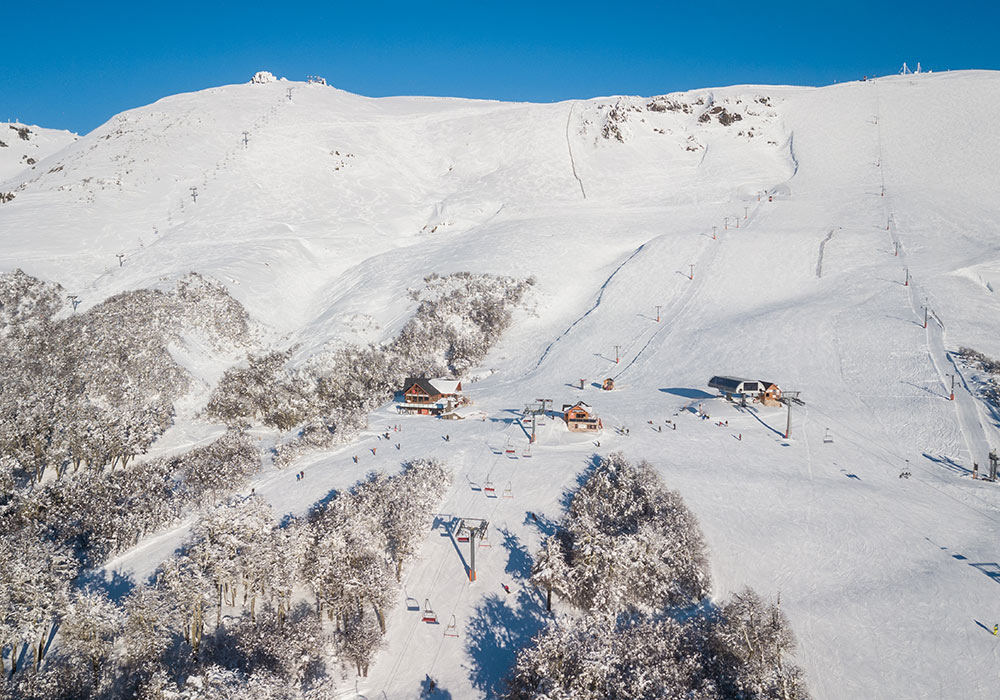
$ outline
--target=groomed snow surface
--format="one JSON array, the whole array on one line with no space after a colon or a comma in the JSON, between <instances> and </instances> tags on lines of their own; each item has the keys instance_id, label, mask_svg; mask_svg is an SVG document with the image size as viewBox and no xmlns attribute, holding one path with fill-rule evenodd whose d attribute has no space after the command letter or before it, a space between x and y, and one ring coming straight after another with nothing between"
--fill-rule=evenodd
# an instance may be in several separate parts
<instances>
[{"instance_id":1,"label":"groomed snow surface","mask_svg":"<svg viewBox=\"0 0 1000 700\"><path fill-rule=\"evenodd\" d=\"M387 340L414 310L406 292L430 273L486 272L538 279L531 303L486 361L493 374L463 387L487 419L450 422L377 410L360 442L304 457L288 471L266 470L252 486L282 513L302 513L331 490L348 487L370 470L396 471L404 459L442 456L456 476L417 561L405 573L406 595L433 607L441 624L429 625L401 599L389 618L385 646L367 678L346 681L344 697L413 698L431 676L445 698L491 697L519 648L544 624L543 599L525 584L532 554L549 525L561 517L561 498L594 458L615 451L652 462L698 517L709 546L716 599L748 586L781 603L799 640L798 661L816 698L995 698L1000 664L1000 544L1000 485L971 480L973 461L985 471L987 446L1000 444L996 419L959 372L950 402L951 352L964 345L1000 357L999 131L1000 75L988 71L892 77L820 88L742 86L673 95L686 109L654 111L645 98L609 98L541 105L421 98L367 99L321 85L286 82L231 86L171 97L123 114L0 184L18 196L0 207L0 267L58 281L87 308L117 291L161 284L194 270L220 281L267 327L277 348L300 342L299 359L333 343ZM569 434L558 419L548 418L528 459L518 413L537 398L592 404L606 428L598 438ZM784 439L786 409L729 405L706 387L716 373L767 379L806 401L792 409L791 439ZM183 541L184 526L145 540L108 567L141 581ZM465 576L466 545L457 547L443 525L455 516L489 518L491 546L478 549L476 583ZM177 449L218 429L194 420L196 399L157 449ZM221 368L193 354L184 366L215 381ZM399 424L399 451L375 434ZM714 105L743 118L724 126ZM617 381L613 393L597 388L606 376ZM459 637L442 635L453 614ZM935 312L925 330L923 306Z\"/></svg>"}]
</instances>

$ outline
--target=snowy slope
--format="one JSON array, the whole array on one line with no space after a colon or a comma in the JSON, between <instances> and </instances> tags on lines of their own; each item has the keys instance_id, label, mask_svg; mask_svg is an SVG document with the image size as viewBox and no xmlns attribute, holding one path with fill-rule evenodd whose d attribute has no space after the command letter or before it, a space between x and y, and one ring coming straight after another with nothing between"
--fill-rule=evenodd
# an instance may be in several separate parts
<instances>
[{"instance_id":1,"label":"snowy slope","mask_svg":"<svg viewBox=\"0 0 1000 700\"><path fill-rule=\"evenodd\" d=\"M1000 642L985 630L999 620L1000 486L970 480L972 461L984 466L986 446L1000 443L995 419L959 380L950 403L944 375L956 372L947 353L964 344L999 357L1000 199L995 169L1000 141L990 121L1000 106L1000 75L988 71L886 78L821 88L746 86L700 90L656 100L614 97L546 105L424 98L367 99L324 86L289 83L232 86L172 97L119 116L5 185L18 198L0 206L0 266L59 281L89 305L115 292L196 271L224 282L283 347L298 341L302 358L332 343L391 338L414 309L407 293L427 274L465 270L537 277L535 297L487 361L494 374L465 388L490 419L450 424L377 410L371 428L402 424L399 452L368 434L358 444L302 458L305 481L272 470L253 485L283 512L296 512L373 469L396 470L402 459L439 455L457 472L442 514L491 518L494 546L480 550L480 580L469 585L458 552L439 521L405 580L408 596L431 603L446 624L454 614L461 637L448 639L401 603L391 617L385 650L359 689L366 697L414 698L428 673L454 697L488 697L513 655L539 626L538 598L518 585L542 533L528 512L558 520L561 496L594 455L617 450L653 462L699 517L711 551L715 593L720 599L747 584L780 600L799 638L799 657L816 698L993 697ZM605 421L599 447L550 419L529 459L502 451L509 437L521 450L526 440L512 413L537 397L592 403ZM806 405L792 409L792 439L784 440L785 409L742 410L711 397L706 383L714 373L760 377L801 392ZM110 566L142 578L185 537L183 527L152 539ZM488 479L515 497L487 499L481 488ZM619 387L608 394L591 385L610 375ZM211 428L190 423L175 430L186 437ZM703 404L712 419L699 420L690 405ZM723 125L716 107L742 118ZM938 315L924 330L923 305Z\"/></svg>"},{"instance_id":2,"label":"snowy slope","mask_svg":"<svg viewBox=\"0 0 1000 700\"><path fill-rule=\"evenodd\" d=\"M0 122L0 186L5 181L30 170L39 162L72 143L79 137L71 132L25 125L20 123Z\"/></svg>"}]
</instances>

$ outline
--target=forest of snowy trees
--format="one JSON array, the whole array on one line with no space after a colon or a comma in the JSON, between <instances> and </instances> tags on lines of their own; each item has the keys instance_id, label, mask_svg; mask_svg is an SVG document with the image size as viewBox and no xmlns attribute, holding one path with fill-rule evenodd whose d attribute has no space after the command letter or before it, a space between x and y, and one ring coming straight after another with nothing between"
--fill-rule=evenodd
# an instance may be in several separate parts
<instances>
[{"instance_id":1,"label":"forest of snowy trees","mask_svg":"<svg viewBox=\"0 0 1000 700\"><path fill-rule=\"evenodd\" d=\"M398 475L371 475L351 489L319 504L306 517L277 519L268 504L254 496L226 500L202 511L183 550L162 564L151 584L138 584L121 602L113 602L100 593L70 586L77 565L68 549L34 533L10 533L0 540L8 565L0 569L0 658L5 660L0 696L41 700L133 697L149 700L188 698L325 698L348 668L364 676L384 633L386 609L398 598L400 574L431 526L433 511L450 484L450 472L436 460L406 462ZM58 632L51 654L42 661L42 653L55 624Z\"/></svg>"},{"instance_id":2,"label":"forest of snowy trees","mask_svg":"<svg viewBox=\"0 0 1000 700\"><path fill-rule=\"evenodd\" d=\"M200 332L209 345L237 347L248 343L251 335L246 311L221 287L193 273L179 281L173 291L141 290L120 293L83 312L60 315L66 296L62 287L33 278L19 271L0 275L0 386L0 472L16 482L39 481L48 469L98 471L128 466L131 459L146 452L155 440L173 423L175 401L188 390L188 376L167 351L170 343L179 341L182 333Z\"/></svg>"},{"instance_id":3,"label":"forest of snowy trees","mask_svg":"<svg viewBox=\"0 0 1000 700\"><path fill-rule=\"evenodd\" d=\"M268 698L325 697L347 668L363 676L385 632L387 608L398 598L401 573L430 526L430 513L448 486L450 475L437 461L413 460L396 476L372 475L349 492L329 496L304 518L277 517L259 497L237 496L263 464L260 449L242 430L254 420L283 430L306 422L299 435L363 425L366 412L390 397L397 380L419 362L424 371L460 370L479 359L509 324L511 309L525 293L525 282L465 274L427 280L416 314L406 327L412 338L381 347L345 348L313 361L302 375L286 370L289 353L253 355L247 368L231 369L216 392L209 413L239 416L230 430L210 443L176 456L138 460L173 422L175 402L191 389L190 379L168 350L194 334L205 347L228 351L253 345L254 337L246 311L220 286L192 273L170 289L124 292L82 311L70 306L63 288L16 271L0 278L0 522L0 698ZM148 583L120 581L129 594L113 600L87 582L93 570L156 530L183 522L192 535ZM433 335L431 346L416 347L420 327ZM301 395L303 407L286 399Z\"/></svg>"},{"instance_id":4,"label":"forest of snowy trees","mask_svg":"<svg viewBox=\"0 0 1000 700\"><path fill-rule=\"evenodd\" d=\"M511 323L513 309L520 304L533 281L483 274L458 273L445 276L429 275L422 290L410 292L418 307L396 338L385 344L364 347L349 345L311 357L303 366L293 369L288 366L292 350L249 356L246 367L232 368L221 378L205 411L209 417L234 426L247 426L259 422L285 431L300 425L299 439L279 451L277 464L285 464L305 447L326 445L335 439L349 439L363 426L367 412L391 399L407 376L459 375L482 360Z\"/></svg>"},{"instance_id":5,"label":"forest of snowy trees","mask_svg":"<svg viewBox=\"0 0 1000 700\"><path fill-rule=\"evenodd\" d=\"M572 607L550 623L518 657L508 681L508 700L582 700L683 698L693 700L801 700L808 697L799 669L791 661L795 642L779 605L766 602L749 588L722 605L710 603L707 555L697 522L678 494L667 489L649 463L631 464L618 453L599 460L570 499L567 515L556 532L543 541L532 570L532 582L546 593L549 608L553 592Z\"/></svg>"}]
</instances>

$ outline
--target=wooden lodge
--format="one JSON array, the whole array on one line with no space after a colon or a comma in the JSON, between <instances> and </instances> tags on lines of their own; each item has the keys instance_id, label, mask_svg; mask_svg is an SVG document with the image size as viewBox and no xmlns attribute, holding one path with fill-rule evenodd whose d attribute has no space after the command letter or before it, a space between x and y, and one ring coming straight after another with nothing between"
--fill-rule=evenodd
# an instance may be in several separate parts
<instances>
[{"instance_id":1,"label":"wooden lodge","mask_svg":"<svg viewBox=\"0 0 1000 700\"><path fill-rule=\"evenodd\" d=\"M563 413L567 426L568 430L576 432L581 431L585 432L592 431L597 431L603 428L601 420L595 415L591 407L582 401L572 405L563 405Z\"/></svg>"},{"instance_id":2,"label":"wooden lodge","mask_svg":"<svg viewBox=\"0 0 1000 700\"><path fill-rule=\"evenodd\" d=\"M406 378L402 392L403 402L397 406L397 410L402 413L425 415L440 415L465 401L460 392L462 388L460 380L449 378L439 378L433 379L422 377Z\"/></svg>"}]
</instances>

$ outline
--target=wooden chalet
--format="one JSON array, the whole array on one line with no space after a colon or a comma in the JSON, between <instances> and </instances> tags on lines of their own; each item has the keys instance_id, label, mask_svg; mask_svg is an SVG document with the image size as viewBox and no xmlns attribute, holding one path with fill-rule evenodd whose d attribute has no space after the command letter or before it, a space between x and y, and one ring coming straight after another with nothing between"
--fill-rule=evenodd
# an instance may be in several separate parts
<instances>
[{"instance_id":1,"label":"wooden chalet","mask_svg":"<svg viewBox=\"0 0 1000 700\"><path fill-rule=\"evenodd\" d=\"M572 405L563 405L563 413L567 426L568 430L576 432L581 431L585 432L602 430L603 426L601 420L595 415L591 407L582 401Z\"/></svg>"},{"instance_id":2,"label":"wooden chalet","mask_svg":"<svg viewBox=\"0 0 1000 700\"><path fill-rule=\"evenodd\" d=\"M461 381L450 378L441 378L433 379L421 377L406 378L403 389L403 402L396 408L402 413L425 415L440 415L462 401L461 392Z\"/></svg>"}]
</instances>

